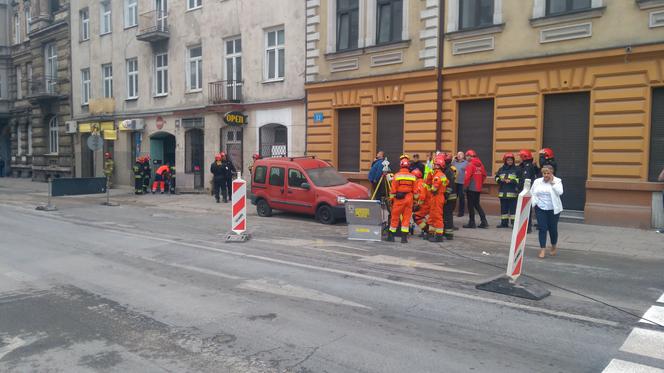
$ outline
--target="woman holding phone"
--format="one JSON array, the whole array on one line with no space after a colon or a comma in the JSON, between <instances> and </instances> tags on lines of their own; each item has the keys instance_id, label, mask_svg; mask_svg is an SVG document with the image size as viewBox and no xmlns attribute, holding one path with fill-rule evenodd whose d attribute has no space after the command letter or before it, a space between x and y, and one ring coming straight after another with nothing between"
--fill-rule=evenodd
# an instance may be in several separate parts
<instances>
[{"instance_id":1,"label":"woman holding phone","mask_svg":"<svg viewBox=\"0 0 664 373\"><path fill-rule=\"evenodd\" d=\"M535 180L531 189L532 197L532 201L536 213L539 230L539 241L541 250L538 257L542 259L546 256L547 231L549 235L551 243L550 255L555 256L557 251L558 231L558 221L563 208L560 196L563 195L563 185L561 179L554 176L554 171L553 167L549 165L545 165L541 171L542 177Z\"/></svg>"}]
</instances>

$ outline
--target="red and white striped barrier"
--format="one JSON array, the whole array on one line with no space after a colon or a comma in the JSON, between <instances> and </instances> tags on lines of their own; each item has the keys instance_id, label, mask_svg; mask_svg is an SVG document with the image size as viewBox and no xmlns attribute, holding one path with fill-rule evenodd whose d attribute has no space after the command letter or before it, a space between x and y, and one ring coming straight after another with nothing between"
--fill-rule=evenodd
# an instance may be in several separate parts
<instances>
[{"instance_id":1,"label":"red and white striped barrier","mask_svg":"<svg viewBox=\"0 0 664 373\"><path fill-rule=\"evenodd\" d=\"M247 227L246 204L246 181L241 178L241 174L238 172L238 178L234 180L233 179L231 200L232 204L231 229L233 233L226 234L226 241L247 241L250 237L246 232Z\"/></svg>"},{"instance_id":2,"label":"red and white striped barrier","mask_svg":"<svg viewBox=\"0 0 664 373\"><path fill-rule=\"evenodd\" d=\"M530 189L531 185L531 180L525 180L524 188L519 195L517 204L516 213L512 235L510 249L508 264L506 273L512 280L516 280L521 274L523 269L524 251L526 242L527 230L530 217L532 202L532 197Z\"/></svg>"}]
</instances>

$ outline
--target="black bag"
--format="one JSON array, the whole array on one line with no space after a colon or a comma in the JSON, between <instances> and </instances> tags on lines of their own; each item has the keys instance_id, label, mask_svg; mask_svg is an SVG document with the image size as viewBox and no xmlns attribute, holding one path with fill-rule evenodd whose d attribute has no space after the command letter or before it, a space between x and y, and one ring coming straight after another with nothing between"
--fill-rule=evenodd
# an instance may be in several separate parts
<instances>
[{"instance_id":1,"label":"black bag","mask_svg":"<svg viewBox=\"0 0 664 373\"><path fill-rule=\"evenodd\" d=\"M396 199L400 200L405 198L406 194L407 193L401 192L397 192L396 195Z\"/></svg>"}]
</instances>

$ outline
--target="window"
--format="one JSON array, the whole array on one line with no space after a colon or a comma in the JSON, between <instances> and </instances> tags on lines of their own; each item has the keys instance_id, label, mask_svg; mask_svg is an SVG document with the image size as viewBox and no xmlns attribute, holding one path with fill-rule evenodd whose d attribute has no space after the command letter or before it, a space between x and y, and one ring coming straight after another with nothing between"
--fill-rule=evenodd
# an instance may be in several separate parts
<instances>
[{"instance_id":1,"label":"window","mask_svg":"<svg viewBox=\"0 0 664 373\"><path fill-rule=\"evenodd\" d=\"M284 186L285 174L285 169L280 167L271 167L270 169L270 173L269 184L275 186Z\"/></svg>"},{"instance_id":2,"label":"window","mask_svg":"<svg viewBox=\"0 0 664 373\"><path fill-rule=\"evenodd\" d=\"M191 118L182 120L184 129L192 126L195 128L185 131L185 173L194 173L197 169L202 171L204 160L204 135L203 130L204 124L202 118Z\"/></svg>"},{"instance_id":3,"label":"window","mask_svg":"<svg viewBox=\"0 0 664 373\"><path fill-rule=\"evenodd\" d=\"M16 98L19 100L23 98L22 85L22 71L20 66L16 66Z\"/></svg>"},{"instance_id":4,"label":"window","mask_svg":"<svg viewBox=\"0 0 664 373\"><path fill-rule=\"evenodd\" d=\"M264 184L266 179L267 167L265 166L256 166L254 172L254 182L257 183Z\"/></svg>"},{"instance_id":5,"label":"window","mask_svg":"<svg viewBox=\"0 0 664 373\"><path fill-rule=\"evenodd\" d=\"M60 1L58 0L49 0L49 10L51 14L52 14L59 10L60 6Z\"/></svg>"},{"instance_id":6,"label":"window","mask_svg":"<svg viewBox=\"0 0 664 373\"><path fill-rule=\"evenodd\" d=\"M32 128L32 123L29 122L27 128L27 153L28 155L32 155L33 151L32 138L33 133Z\"/></svg>"},{"instance_id":7,"label":"window","mask_svg":"<svg viewBox=\"0 0 664 373\"><path fill-rule=\"evenodd\" d=\"M133 58L126 61L127 77L127 99L133 99L138 98L138 63L137 58Z\"/></svg>"},{"instance_id":8,"label":"window","mask_svg":"<svg viewBox=\"0 0 664 373\"><path fill-rule=\"evenodd\" d=\"M306 178L299 170L295 169L289 169L288 174L288 183L289 187L293 187L300 188L303 183L307 183L307 179Z\"/></svg>"},{"instance_id":9,"label":"window","mask_svg":"<svg viewBox=\"0 0 664 373\"><path fill-rule=\"evenodd\" d=\"M242 72L242 55L241 38L226 41L226 67L225 65L227 83L226 87L227 98L231 100L241 100Z\"/></svg>"},{"instance_id":10,"label":"window","mask_svg":"<svg viewBox=\"0 0 664 373\"><path fill-rule=\"evenodd\" d=\"M588 9L592 8L591 0L547 0L546 5L546 15L556 15L571 12Z\"/></svg>"},{"instance_id":11,"label":"window","mask_svg":"<svg viewBox=\"0 0 664 373\"><path fill-rule=\"evenodd\" d=\"M103 91L103 96L106 98L113 98L113 73L111 64L106 64L102 65Z\"/></svg>"},{"instance_id":12,"label":"window","mask_svg":"<svg viewBox=\"0 0 664 373\"><path fill-rule=\"evenodd\" d=\"M112 28L111 24L112 20L111 5L110 1L105 1L101 3L100 10L101 14L100 15L100 35L108 34L112 32Z\"/></svg>"},{"instance_id":13,"label":"window","mask_svg":"<svg viewBox=\"0 0 664 373\"><path fill-rule=\"evenodd\" d=\"M189 62L187 66L187 89L190 91L198 91L202 89L202 46L196 46L188 49Z\"/></svg>"},{"instance_id":14,"label":"window","mask_svg":"<svg viewBox=\"0 0 664 373\"><path fill-rule=\"evenodd\" d=\"M157 54L155 57L155 95L159 96L168 95L168 56L167 52L162 54Z\"/></svg>"},{"instance_id":15,"label":"window","mask_svg":"<svg viewBox=\"0 0 664 373\"><path fill-rule=\"evenodd\" d=\"M651 128L650 133L650 148L648 181L655 182L657 181L659 174L664 167L664 87L659 87L652 90Z\"/></svg>"},{"instance_id":16,"label":"window","mask_svg":"<svg viewBox=\"0 0 664 373\"><path fill-rule=\"evenodd\" d=\"M52 154L57 154L59 149L59 134L58 121L56 116L53 116L49 122L49 152Z\"/></svg>"},{"instance_id":17,"label":"window","mask_svg":"<svg viewBox=\"0 0 664 373\"><path fill-rule=\"evenodd\" d=\"M31 30L31 20L30 3L25 1L24 5L24 9L26 32L26 40Z\"/></svg>"},{"instance_id":18,"label":"window","mask_svg":"<svg viewBox=\"0 0 664 373\"><path fill-rule=\"evenodd\" d=\"M338 152L338 168L340 171L355 172L359 172L360 162L360 109L355 108L353 109L345 109L337 111L338 117L338 131L337 136L338 142L337 146Z\"/></svg>"},{"instance_id":19,"label":"window","mask_svg":"<svg viewBox=\"0 0 664 373\"><path fill-rule=\"evenodd\" d=\"M125 28L133 27L137 25L137 0L125 0L124 19Z\"/></svg>"},{"instance_id":20,"label":"window","mask_svg":"<svg viewBox=\"0 0 664 373\"><path fill-rule=\"evenodd\" d=\"M27 91L28 95L31 95L32 93L33 76L32 69L32 63L27 63L26 66L26 73L27 87Z\"/></svg>"},{"instance_id":21,"label":"window","mask_svg":"<svg viewBox=\"0 0 664 373\"><path fill-rule=\"evenodd\" d=\"M22 135L22 128L23 126L19 124L19 125L16 126L17 149L17 155L21 155L23 154Z\"/></svg>"},{"instance_id":22,"label":"window","mask_svg":"<svg viewBox=\"0 0 664 373\"><path fill-rule=\"evenodd\" d=\"M55 43L45 45L45 81L46 89L48 93L55 93L56 89L57 79L57 72L58 68L57 57L58 59Z\"/></svg>"},{"instance_id":23,"label":"window","mask_svg":"<svg viewBox=\"0 0 664 373\"><path fill-rule=\"evenodd\" d=\"M89 11L88 9L84 9L80 11L80 37L82 41L89 40L90 36L90 30L89 28L90 24L89 15Z\"/></svg>"},{"instance_id":24,"label":"window","mask_svg":"<svg viewBox=\"0 0 664 373\"><path fill-rule=\"evenodd\" d=\"M285 33L284 29L279 29L266 32L266 80L278 80L284 78L285 58Z\"/></svg>"},{"instance_id":25,"label":"window","mask_svg":"<svg viewBox=\"0 0 664 373\"><path fill-rule=\"evenodd\" d=\"M358 0L337 0L337 50L357 49L358 43L359 17L359 11Z\"/></svg>"},{"instance_id":26,"label":"window","mask_svg":"<svg viewBox=\"0 0 664 373\"><path fill-rule=\"evenodd\" d=\"M378 17L377 24L377 43L387 43L402 40L403 7L402 0L378 0L377 7L377 13Z\"/></svg>"},{"instance_id":27,"label":"window","mask_svg":"<svg viewBox=\"0 0 664 373\"><path fill-rule=\"evenodd\" d=\"M18 13L14 13L14 44L18 44L21 42L20 37L20 18Z\"/></svg>"},{"instance_id":28,"label":"window","mask_svg":"<svg viewBox=\"0 0 664 373\"><path fill-rule=\"evenodd\" d=\"M494 0L466 0L461 2L459 12L459 24L461 30L493 25L494 4Z\"/></svg>"},{"instance_id":29,"label":"window","mask_svg":"<svg viewBox=\"0 0 664 373\"><path fill-rule=\"evenodd\" d=\"M196 9L201 7L202 5L202 0L187 0L187 9L190 10Z\"/></svg>"},{"instance_id":30,"label":"window","mask_svg":"<svg viewBox=\"0 0 664 373\"><path fill-rule=\"evenodd\" d=\"M84 105L88 105L90 97L90 72L89 68L86 68L81 70L81 104Z\"/></svg>"}]
</instances>

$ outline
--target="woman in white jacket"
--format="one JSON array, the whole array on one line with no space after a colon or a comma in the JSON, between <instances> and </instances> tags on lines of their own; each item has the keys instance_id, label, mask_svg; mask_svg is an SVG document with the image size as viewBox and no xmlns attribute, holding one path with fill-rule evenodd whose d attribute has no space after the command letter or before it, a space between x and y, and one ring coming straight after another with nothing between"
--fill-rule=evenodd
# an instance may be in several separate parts
<instances>
[{"instance_id":1,"label":"woman in white jacket","mask_svg":"<svg viewBox=\"0 0 664 373\"><path fill-rule=\"evenodd\" d=\"M531 188L532 198L532 203L535 208L539 231L539 241L541 250L539 254L539 258L544 258L548 231L551 241L551 248L550 255L556 256L558 236L558 223L560 214L563 210L562 203L560 197L563 193L563 185L561 179L554 176L553 168L549 165L545 165L542 169L542 177L535 180Z\"/></svg>"}]
</instances>

